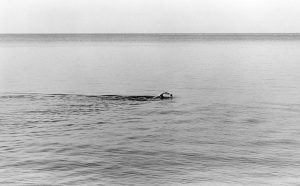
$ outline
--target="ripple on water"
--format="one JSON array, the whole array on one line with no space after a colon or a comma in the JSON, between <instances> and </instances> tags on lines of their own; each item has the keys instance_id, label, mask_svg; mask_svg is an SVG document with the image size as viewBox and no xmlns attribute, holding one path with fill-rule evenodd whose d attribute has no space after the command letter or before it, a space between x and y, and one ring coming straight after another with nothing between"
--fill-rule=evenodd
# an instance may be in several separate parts
<instances>
[{"instance_id":1,"label":"ripple on water","mask_svg":"<svg viewBox=\"0 0 300 186\"><path fill-rule=\"evenodd\" d=\"M137 102L109 100L102 100L96 96L70 95L17 95L17 97L9 96L0 98L9 109L1 110L5 117L1 118L1 145L2 156L6 161L0 162L0 169L7 170L0 175L0 183L10 185L36 184L71 185L99 184L108 185L169 185L175 183L186 185L200 184L205 183L214 185L223 184L226 179L229 185L237 183L254 184L270 183L277 177L287 177L295 181L299 177L298 170L300 163L298 150L299 142L296 136L299 126L293 121L298 121L299 117L295 115L298 105L273 105L259 104L247 106L235 104L182 105L179 109L177 101L165 102Z\"/></svg>"}]
</instances>

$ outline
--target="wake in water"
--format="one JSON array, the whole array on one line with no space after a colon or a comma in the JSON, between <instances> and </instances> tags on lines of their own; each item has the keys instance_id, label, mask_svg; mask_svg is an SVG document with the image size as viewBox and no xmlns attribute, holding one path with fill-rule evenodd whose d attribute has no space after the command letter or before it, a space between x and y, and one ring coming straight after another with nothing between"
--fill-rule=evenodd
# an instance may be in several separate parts
<instances>
[{"instance_id":1,"label":"wake in water","mask_svg":"<svg viewBox=\"0 0 300 186\"><path fill-rule=\"evenodd\" d=\"M70 97L74 96L79 97L90 97L99 98L103 100L114 100L133 101L150 101L161 100L172 99L173 97L172 93L164 92L157 96L150 96L146 95L142 96L131 96L113 95L98 95L100 96L94 95L87 95L69 94L25 94L9 95L1 96L1 98L31 98L35 97L33 95L37 96L38 95L42 95L48 97Z\"/></svg>"},{"instance_id":2,"label":"wake in water","mask_svg":"<svg viewBox=\"0 0 300 186\"><path fill-rule=\"evenodd\" d=\"M150 101L155 100L172 99L173 97L173 95L167 92L164 92L162 93L158 96L128 96L112 95L102 95L103 98L115 100L125 100L142 101Z\"/></svg>"}]
</instances>

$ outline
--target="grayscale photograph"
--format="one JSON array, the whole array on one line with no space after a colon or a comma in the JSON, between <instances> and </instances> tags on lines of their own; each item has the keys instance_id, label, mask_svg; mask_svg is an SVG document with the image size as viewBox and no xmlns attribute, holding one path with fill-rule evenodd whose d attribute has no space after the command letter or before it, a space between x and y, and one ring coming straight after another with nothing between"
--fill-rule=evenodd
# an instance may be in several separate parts
<instances>
[{"instance_id":1,"label":"grayscale photograph","mask_svg":"<svg viewBox=\"0 0 300 186\"><path fill-rule=\"evenodd\" d=\"M0 185L7 186L291 186L300 186L300 0L0 0Z\"/></svg>"}]
</instances>

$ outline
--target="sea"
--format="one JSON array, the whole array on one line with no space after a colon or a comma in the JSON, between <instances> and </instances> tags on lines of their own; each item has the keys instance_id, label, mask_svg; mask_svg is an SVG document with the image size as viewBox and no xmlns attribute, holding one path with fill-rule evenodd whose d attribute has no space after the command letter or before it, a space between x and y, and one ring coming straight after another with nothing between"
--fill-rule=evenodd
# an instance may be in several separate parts
<instances>
[{"instance_id":1,"label":"sea","mask_svg":"<svg viewBox=\"0 0 300 186\"><path fill-rule=\"evenodd\" d=\"M15 186L58 186L62 185L115 186L261 186L267 185L278 186L300 186L300 36L296 34L1 34L0 39L0 185ZM104 99L102 95L137 96L143 95L156 96L165 91L173 94L173 99L153 100Z\"/></svg>"}]
</instances>

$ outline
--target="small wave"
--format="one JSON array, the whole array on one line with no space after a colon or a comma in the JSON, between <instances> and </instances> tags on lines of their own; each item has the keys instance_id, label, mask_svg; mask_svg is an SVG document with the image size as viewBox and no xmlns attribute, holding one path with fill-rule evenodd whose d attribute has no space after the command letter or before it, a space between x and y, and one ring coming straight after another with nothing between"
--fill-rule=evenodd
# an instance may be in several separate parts
<instances>
[{"instance_id":1,"label":"small wave","mask_svg":"<svg viewBox=\"0 0 300 186\"><path fill-rule=\"evenodd\" d=\"M28 98L32 98L35 96L31 95L2 95L1 97L0 95L0 99L19 99Z\"/></svg>"},{"instance_id":2,"label":"small wave","mask_svg":"<svg viewBox=\"0 0 300 186\"><path fill-rule=\"evenodd\" d=\"M246 119L244 122L244 123L253 124L258 124L264 122L262 120L253 118L248 118L250 119Z\"/></svg>"}]
</instances>

